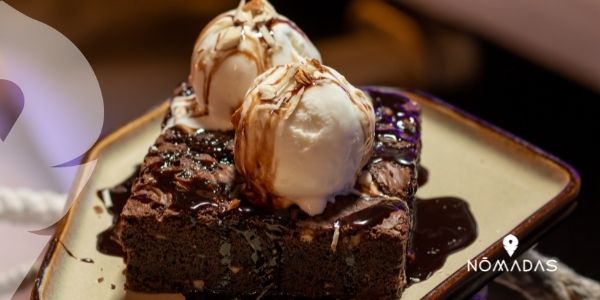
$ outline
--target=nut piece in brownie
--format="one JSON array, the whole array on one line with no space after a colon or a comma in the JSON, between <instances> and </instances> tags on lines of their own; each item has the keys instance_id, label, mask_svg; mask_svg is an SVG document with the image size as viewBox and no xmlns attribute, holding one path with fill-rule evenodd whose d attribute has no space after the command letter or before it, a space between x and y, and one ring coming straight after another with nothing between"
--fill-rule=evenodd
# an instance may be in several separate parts
<instances>
[{"instance_id":1,"label":"nut piece in brownie","mask_svg":"<svg viewBox=\"0 0 600 300\"><path fill-rule=\"evenodd\" d=\"M373 101L377 122L372 158L365 167L353 193L337 197L335 203L329 203L322 214L310 217L295 206L281 210L270 210L252 205L241 192L244 182L233 164L233 132L191 131L178 127L166 129L148 152L119 221L119 235L126 257L126 289L147 292L204 293L221 297L274 296L328 297L337 298L375 298L390 299L398 296L406 285L405 270L406 252L413 220L412 204L416 190L416 171L420 150L420 123L418 107L401 92L366 89Z\"/></svg>"}]
</instances>

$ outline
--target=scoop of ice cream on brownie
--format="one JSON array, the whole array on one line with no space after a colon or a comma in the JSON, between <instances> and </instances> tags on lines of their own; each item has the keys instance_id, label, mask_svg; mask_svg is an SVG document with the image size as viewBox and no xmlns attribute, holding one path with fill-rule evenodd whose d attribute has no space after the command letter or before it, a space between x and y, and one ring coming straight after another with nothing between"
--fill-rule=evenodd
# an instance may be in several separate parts
<instances>
[{"instance_id":1,"label":"scoop of ice cream on brownie","mask_svg":"<svg viewBox=\"0 0 600 300\"><path fill-rule=\"evenodd\" d=\"M267 0L252 0L248 2L242 0L238 8L224 13L213 20L203 29L194 47L189 80L194 92L175 98L172 103L171 112L172 118L168 121L167 127L179 124L194 128L202 128L216 130L232 130L231 114L239 107L254 78L273 66L294 62L303 57L321 60L319 52L301 30L292 21L277 13Z\"/></svg>"},{"instance_id":2,"label":"scoop of ice cream on brownie","mask_svg":"<svg viewBox=\"0 0 600 300\"><path fill-rule=\"evenodd\" d=\"M364 93L350 84L344 77L334 70L321 64L315 59L303 59L297 62L275 67L267 71L255 80L242 105L232 117L235 128L235 160L236 166L247 182L247 189L252 195L248 198L257 204L277 208L284 208L294 204L310 215L322 213L328 201L333 201L336 195L349 192L355 184L357 175L370 157L373 144L375 119L371 101Z\"/></svg>"}]
</instances>

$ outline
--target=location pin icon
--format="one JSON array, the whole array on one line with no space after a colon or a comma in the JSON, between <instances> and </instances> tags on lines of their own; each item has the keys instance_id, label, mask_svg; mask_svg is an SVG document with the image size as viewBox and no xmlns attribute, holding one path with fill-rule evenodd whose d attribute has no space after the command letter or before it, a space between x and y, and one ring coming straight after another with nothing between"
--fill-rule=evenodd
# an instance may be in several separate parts
<instances>
[{"instance_id":1,"label":"location pin icon","mask_svg":"<svg viewBox=\"0 0 600 300\"><path fill-rule=\"evenodd\" d=\"M24 106L24 96L22 91L18 85L8 80L0 79L0 140L4 142L16 122L22 111Z\"/></svg>"},{"instance_id":2,"label":"location pin icon","mask_svg":"<svg viewBox=\"0 0 600 300\"><path fill-rule=\"evenodd\" d=\"M508 235L503 238L503 245L506 251L511 258L518 246L519 241L518 241L517 237L511 234Z\"/></svg>"}]
</instances>

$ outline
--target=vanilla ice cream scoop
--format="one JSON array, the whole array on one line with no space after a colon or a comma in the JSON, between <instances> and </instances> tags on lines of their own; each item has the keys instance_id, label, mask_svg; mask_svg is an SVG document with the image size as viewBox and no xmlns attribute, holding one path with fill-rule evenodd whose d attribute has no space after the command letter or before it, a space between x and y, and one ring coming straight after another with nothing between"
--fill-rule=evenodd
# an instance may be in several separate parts
<instances>
[{"instance_id":1,"label":"vanilla ice cream scoop","mask_svg":"<svg viewBox=\"0 0 600 300\"><path fill-rule=\"evenodd\" d=\"M232 119L236 130L234 158L237 168L246 180L249 199L257 204L277 208L283 208L295 204L310 215L323 213L328 201L333 201L336 195L349 192L354 187L358 173L370 158L374 137L375 118L371 101L363 92L349 84L343 76L313 59L302 60L297 62L272 68L256 79L247 94L242 105L235 113Z\"/></svg>"},{"instance_id":2,"label":"vanilla ice cream scoop","mask_svg":"<svg viewBox=\"0 0 600 300\"><path fill-rule=\"evenodd\" d=\"M173 100L172 119L167 125L183 124L190 127L220 130L234 129L231 123L231 115L240 105L250 85L257 76L273 66L294 62L303 57L307 57L320 60L320 54L308 38L292 21L278 14L266 0L252 0L248 2L242 0L238 8L222 14L210 22L202 31L194 47L189 80L195 93L191 102L190 96L178 97Z\"/></svg>"}]
</instances>

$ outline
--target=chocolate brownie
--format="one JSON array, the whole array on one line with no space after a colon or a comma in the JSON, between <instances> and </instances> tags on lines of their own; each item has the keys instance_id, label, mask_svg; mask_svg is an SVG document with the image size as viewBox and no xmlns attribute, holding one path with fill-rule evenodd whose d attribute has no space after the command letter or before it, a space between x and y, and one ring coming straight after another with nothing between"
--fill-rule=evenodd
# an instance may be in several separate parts
<instances>
[{"instance_id":1,"label":"chocolate brownie","mask_svg":"<svg viewBox=\"0 0 600 300\"><path fill-rule=\"evenodd\" d=\"M118 230L126 261L126 288L135 291L163 293L208 294L220 297L252 297L267 296L389 299L397 297L406 285L405 270L407 248L414 215L413 203L417 185L417 169L420 151L420 120L418 106L401 92L366 88L366 92L372 97L377 118L374 154L357 183L355 193L336 197L335 203L330 203L323 214L311 217L296 207L276 211L253 206L242 191L244 182L233 164L233 132L191 130L181 127L165 129L146 156L119 220Z\"/></svg>"}]
</instances>

